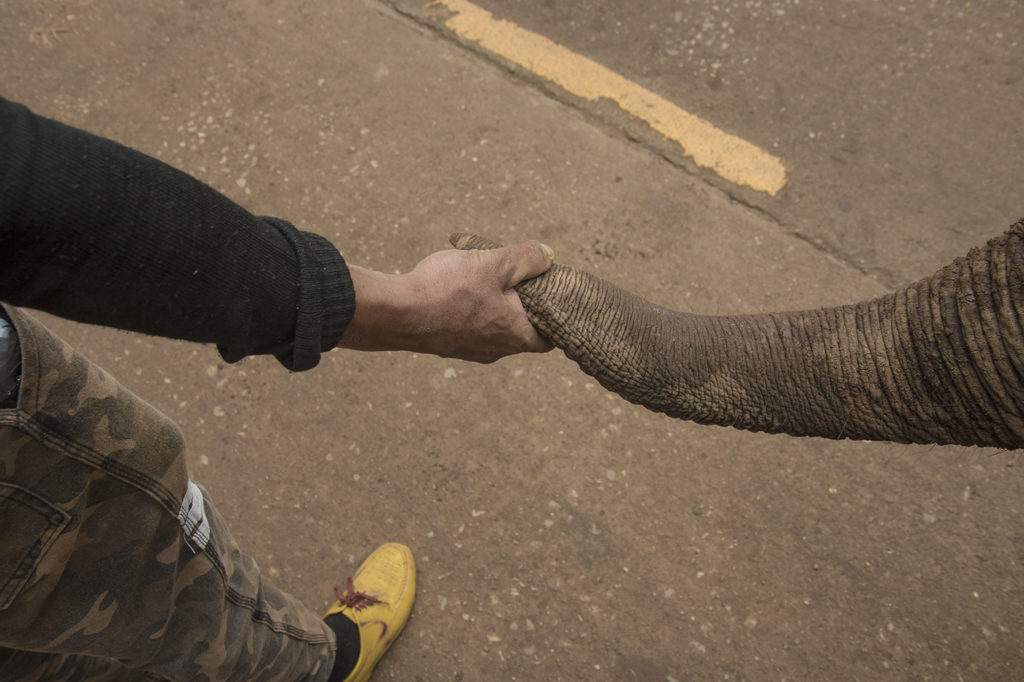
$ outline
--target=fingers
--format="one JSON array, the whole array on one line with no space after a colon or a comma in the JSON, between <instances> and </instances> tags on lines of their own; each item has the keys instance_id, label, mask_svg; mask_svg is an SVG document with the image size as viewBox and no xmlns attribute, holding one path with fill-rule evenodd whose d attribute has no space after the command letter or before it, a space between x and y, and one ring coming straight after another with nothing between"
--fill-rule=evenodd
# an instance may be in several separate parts
<instances>
[{"instance_id":1,"label":"fingers","mask_svg":"<svg viewBox=\"0 0 1024 682\"><path fill-rule=\"evenodd\" d=\"M505 294L509 306L516 311L515 333L522 346L514 352L527 352L542 353L550 351L554 348L553 344L538 333L535 327L530 323L517 293L512 289L508 289Z\"/></svg>"},{"instance_id":2,"label":"fingers","mask_svg":"<svg viewBox=\"0 0 1024 682\"><path fill-rule=\"evenodd\" d=\"M501 261L505 287L512 287L527 279L538 276L548 270L554 262L554 254L552 248L535 240L504 247L497 243L477 235L466 233L452 233L449 237L449 242L458 250L483 250L493 252L487 255Z\"/></svg>"},{"instance_id":3,"label":"fingers","mask_svg":"<svg viewBox=\"0 0 1024 682\"><path fill-rule=\"evenodd\" d=\"M503 284L507 288L513 287L525 280L539 276L548 270L554 262L554 253L550 247L534 240L496 249L495 254L501 259L504 278Z\"/></svg>"},{"instance_id":4,"label":"fingers","mask_svg":"<svg viewBox=\"0 0 1024 682\"><path fill-rule=\"evenodd\" d=\"M523 281L541 275L550 268L554 260L553 250L548 246L535 240L499 248L492 252L499 260L499 272L506 297L516 312L517 335L523 344L517 352L547 352L553 348L552 344L538 334L535 328L530 324L514 287Z\"/></svg>"},{"instance_id":5,"label":"fingers","mask_svg":"<svg viewBox=\"0 0 1024 682\"><path fill-rule=\"evenodd\" d=\"M530 329L525 332L527 336L527 342L522 352L539 353L545 353L552 350L554 346L551 342L543 337L531 326Z\"/></svg>"}]
</instances>

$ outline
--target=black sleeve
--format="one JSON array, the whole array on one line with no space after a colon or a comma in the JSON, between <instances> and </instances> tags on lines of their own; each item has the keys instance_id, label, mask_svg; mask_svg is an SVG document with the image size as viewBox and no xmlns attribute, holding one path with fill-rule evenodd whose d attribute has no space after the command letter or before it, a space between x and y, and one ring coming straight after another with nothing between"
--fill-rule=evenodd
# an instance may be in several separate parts
<instances>
[{"instance_id":1,"label":"black sleeve","mask_svg":"<svg viewBox=\"0 0 1024 682\"><path fill-rule=\"evenodd\" d=\"M168 337L215 344L229 363L251 354L273 354L291 370L306 370L318 364L320 354L336 346L355 310L354 292L347 267L338 251L323 237L297 230L284 220L257 217L203 183L155 159L118 144L33 114L27 108L0 98L0 301L38 309L75 320Z\"/></svg>"}]
</instances>

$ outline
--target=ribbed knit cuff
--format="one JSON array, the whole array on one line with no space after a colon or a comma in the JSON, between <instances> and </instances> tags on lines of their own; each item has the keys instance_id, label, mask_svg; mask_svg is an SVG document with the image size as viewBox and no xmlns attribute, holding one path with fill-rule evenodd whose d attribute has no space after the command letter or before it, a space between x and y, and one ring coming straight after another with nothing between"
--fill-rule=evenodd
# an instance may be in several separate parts
<instances>
[{"instance_id":1,"label":"ribbed knit cuff","mask_svg":"<svg viewBox=\"0 0 1024 682\"><path fill-rule=\"evenodd\" d=\"M337 249L321 236L311 233L298 231L288 222L278 218L262 217L264 221L277 229L288 240L295 252L299 270L295 325L292 347L285 352L274 355L283 365L295 372L311 369L319 363L321 354L336 346L354 313L355 305L353 285L346 264Z\"/></svg>"},{"instance_id":2,"label":"ribbed knit cuff","mask_svg":"<svg viewBox=\"0 0 1024 682\"><path fill-rule=\"evenodd\" d=\"M354 314L356 304L354 288L348 268L343 257L332 243L321 236L313 233L303 233L320 268L322 318L321 325L321 352L327 352L337 346Z\"/></svg>"}]
</instances>

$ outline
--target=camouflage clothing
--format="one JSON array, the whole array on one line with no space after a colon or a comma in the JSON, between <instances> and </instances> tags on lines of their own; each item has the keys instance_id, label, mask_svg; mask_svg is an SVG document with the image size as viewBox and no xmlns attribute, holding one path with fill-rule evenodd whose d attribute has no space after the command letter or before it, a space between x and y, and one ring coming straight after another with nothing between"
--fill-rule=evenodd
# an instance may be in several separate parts
<instances>
[{"instance_id":1,"label":"camouflage clothing","mask_svg":"<svg viewBox=\"0 0 1024 682\"><path fill-rule=\"evenodd\" d=\"M182 435L173 423L22 312L8 308L22 345L22 384L17 408L0 410L0 680L325 680L329 676L336 646L334 635L318 616L262 579L254 561L239 550L205 491L188 479Z\"/></svg>"}]
</instances>

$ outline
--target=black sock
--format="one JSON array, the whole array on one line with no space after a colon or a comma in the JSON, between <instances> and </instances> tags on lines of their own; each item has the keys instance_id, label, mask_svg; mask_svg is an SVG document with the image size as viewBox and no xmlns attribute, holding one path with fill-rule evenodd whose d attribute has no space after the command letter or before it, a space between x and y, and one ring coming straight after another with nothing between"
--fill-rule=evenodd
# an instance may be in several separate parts
<instances>
[{"instance_id":1,"label":"black sock","mask_svg":"<svg viewBox=\"0 0 1024 682\"><path fill-rule=\"evenodd\" d=\"M358 661L361 646L359 628L356 624L342 613L329 615L324 620L335 633L338 647L335 662L329 682L342 682L351 672Z\"/></svg>"}]
</instances>

